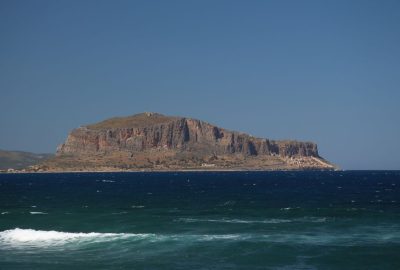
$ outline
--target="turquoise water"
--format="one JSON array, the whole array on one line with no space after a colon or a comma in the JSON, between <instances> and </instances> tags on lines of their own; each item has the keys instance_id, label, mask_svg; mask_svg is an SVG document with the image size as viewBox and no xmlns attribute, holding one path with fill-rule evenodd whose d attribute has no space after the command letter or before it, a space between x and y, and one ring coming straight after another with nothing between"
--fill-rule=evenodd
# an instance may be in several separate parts
<instances>
[{"instance_id":1,"label":"turquoise water","mask_svg":"<svg viewBox=\"0 0 400 270\"><path fill-rule=\"evenodd\" d=\"M346 172L246 172L134 173L25 174L0 174L0 269L400 269L400 171L350 171Z\"/></svg>"}]
</instances>

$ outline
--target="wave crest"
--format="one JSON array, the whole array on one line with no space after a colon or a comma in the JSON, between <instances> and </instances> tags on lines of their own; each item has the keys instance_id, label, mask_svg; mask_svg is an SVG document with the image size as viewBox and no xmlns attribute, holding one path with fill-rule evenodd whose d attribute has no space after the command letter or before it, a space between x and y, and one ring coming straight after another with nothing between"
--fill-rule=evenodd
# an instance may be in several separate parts
<instances>
[{"instance_id":1,"label":"wave crest","mask_svg":"<svg viewBox=\"0 0 400 270\"><path fill-rule=\"evenodd\" d=\"M64 245L72 245L75 247L81 247L81 245L89 245L95 243L101 243L122 240L121 244L148 244L162 242L178 242L188 245L201 242L216 241L223 241L236 242L244 241L255 242L276 243L288 245L315 245L322 246L329 245L346 246L371 245L393 243L397 244L400 243L400 234L397 226L392 228L378 227L358 227L346 233L333 233L318 231L305 231L301 232L261 234L253 233L215 234L160 234L146 233L142 234L126 233L101 233L97 232L83 233L77 233L53 231L45 231L29 229L22 229L18 228L0 232L0 249L15 248L36 248L59 247L64 249Z\"/></svg>"},{"instance_id":2,"label":"wave crest","mask_svg":"<svg viewBox=\"0 0 400 270\"><path fill-rule=\"evenodd\" d=\"M145 238L153 234L138 234L116 233L98 233L94 232L86 233L77 233L54 231L47 231L28 229L24 229L17 228L13 229L0 232L0 243L4 243L10 245L16 246L21 245L49 246L52 245L62 245L73 242L79 241L86 242L84 241L95 242L112 241L118 239L123 239L129 237Z\"/></svg>"}]
</instances>

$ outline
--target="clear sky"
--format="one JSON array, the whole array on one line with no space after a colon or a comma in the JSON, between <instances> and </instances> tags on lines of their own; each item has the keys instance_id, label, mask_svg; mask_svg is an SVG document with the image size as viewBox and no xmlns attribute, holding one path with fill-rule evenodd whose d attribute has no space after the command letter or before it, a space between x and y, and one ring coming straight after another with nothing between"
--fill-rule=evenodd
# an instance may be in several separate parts
<instances>
[{"instance_id":1,"label":"clear sky","mask_svg":"<svg viewBox=\"0 0 400 270\"><path fill-rule=\"evenodd\" d=\"M294 139L318 142L320 155L346 169L400 169L400 1L381 0L373 1L182 1L42 1L0 0L0 149L38 152L54 152L57 145L63 142L71 129L111 117L129 115L145 111L198 118L225 128L247 132L255 136L277 139Z\"/></svg>"}]
</instances>

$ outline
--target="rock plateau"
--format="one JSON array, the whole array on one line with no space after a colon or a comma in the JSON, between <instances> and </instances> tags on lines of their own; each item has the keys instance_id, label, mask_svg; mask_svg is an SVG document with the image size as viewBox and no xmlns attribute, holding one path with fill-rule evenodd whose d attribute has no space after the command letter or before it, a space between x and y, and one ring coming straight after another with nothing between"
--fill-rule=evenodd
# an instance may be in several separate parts
<instances>
[{"instance_id":1,"label":"rock plateau","mask_svg":"<svg viewBox=\"0 0 400 270\"><path fill-rule=\"evenodd\" d=\"M334 169L334 166L319 156L316 144L311 142L302 142L287 140L280 141L254 137L247 134L223 129L203 121L184 117L173 117L155 113L143 113L132 116L112 118L98 123L84 126L72 130L63 144L59 146L55 157L36 167L35 170L54 171L80 171L169 170L279 170L326 169Z\"/></svg>"}]
</instances>

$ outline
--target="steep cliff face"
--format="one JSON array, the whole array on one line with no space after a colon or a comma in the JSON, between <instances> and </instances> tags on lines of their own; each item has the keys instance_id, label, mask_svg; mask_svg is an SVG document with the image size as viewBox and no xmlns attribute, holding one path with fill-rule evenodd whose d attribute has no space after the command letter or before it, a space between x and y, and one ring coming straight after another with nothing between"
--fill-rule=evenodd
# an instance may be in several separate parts
<instances>
[{"instance_id":1,"label":"steep cliff face","mask_svg":"<svg viewBox=\"0 0 400 270\"><path fill-rule=\"evenodd\" d=\"M59 146L57 151L57 155L77 155L96 154L100 153L105 154L116 151L139 152L154 149L175 150L197 152L204 154L224 155L227 154L242 154L247 156L270 155L278 155L284 157L318 157L317 145L310 142L284 141L275 141L266 139L256 138L246 134L230 131L220 128L199 120L187 118L166 117L156 114L141 114L130 118L143 118L143 116L148 117L148 125L137 125L131 124L125 119L118 119L110 124L98 124L81 127L74 130L70 133L65 143ZM164 121L153 121L158 120L161 116ZM123 122L119 126L117 121Z\"/></svg>"},{"instance_id":2,"label":"steep cliff face","mask_svg":"<svg viewBox=\"0 0 400 270\"><path fill-rule=\"evenodd\" d=\"M243 133L232 131L217 127L206 122L190 118L165 116L157 113L143 113L128 117L113 118L94 124L80 127L71 131L64 144L59 146L55 158L44 164L44 170L132 170L147 169L151 170L216 169L330 169L335 168L319 156L316 144L309 142L287 141L280 141L258 138Z\"/></svg>"}]
</instances>

